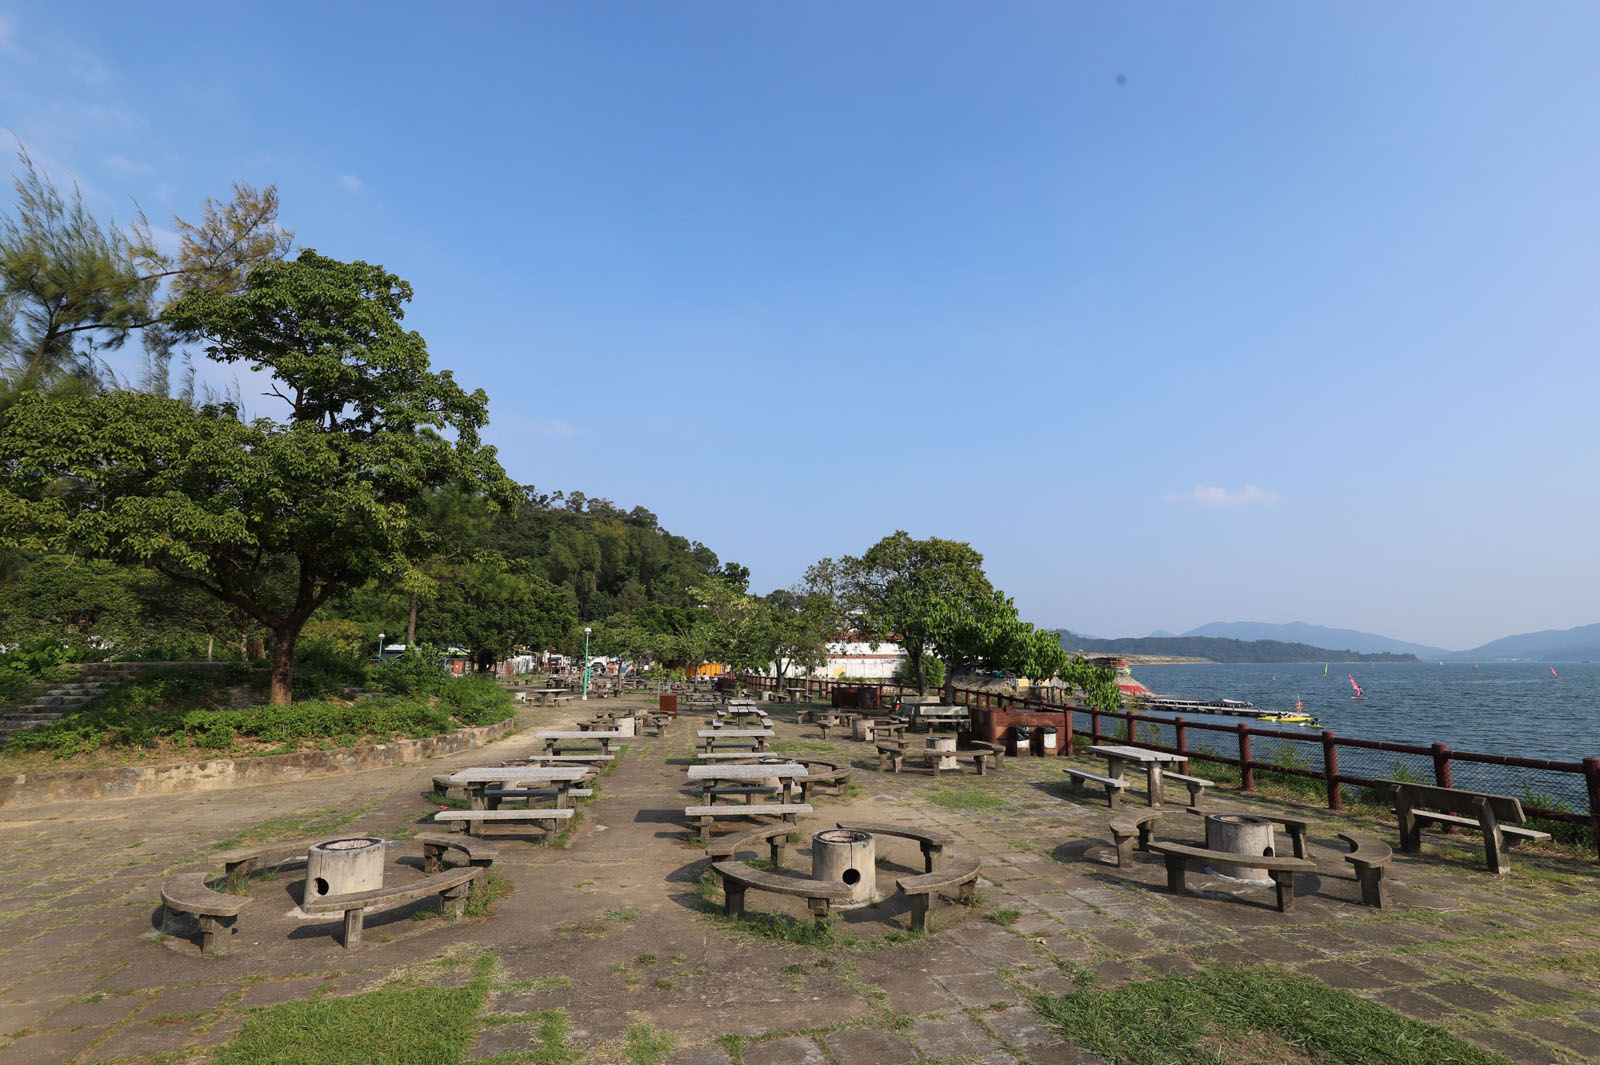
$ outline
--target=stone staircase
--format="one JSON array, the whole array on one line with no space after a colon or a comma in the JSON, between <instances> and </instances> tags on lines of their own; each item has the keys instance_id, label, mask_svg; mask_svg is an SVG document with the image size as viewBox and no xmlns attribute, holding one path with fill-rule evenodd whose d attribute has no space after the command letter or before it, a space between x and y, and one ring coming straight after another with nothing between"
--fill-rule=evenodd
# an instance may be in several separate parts
<instances>
[{"instance_id":1,"label":"stone staircase","mask_svg":"<svg viewBox=\"0 0 1600 1065\"><path fill-rule=\"evenodd\" d=\"M4 742L11 734L53 722L77 710L108 689L133 679L146 669L168 663L90 663L82 665L78 679L59 683L40 694L27 697L0 715L0 743Z\"/></svg>"}]
</instances>

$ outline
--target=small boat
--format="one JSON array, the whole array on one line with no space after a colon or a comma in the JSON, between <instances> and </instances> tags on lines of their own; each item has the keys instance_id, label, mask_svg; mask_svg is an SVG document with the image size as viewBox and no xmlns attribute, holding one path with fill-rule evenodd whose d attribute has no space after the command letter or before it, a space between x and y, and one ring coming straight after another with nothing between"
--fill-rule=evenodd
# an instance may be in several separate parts
<instances>
[{"instance_id":1,"label":"small boat","mask_svg":"<svg viewBox=\"0 0 1600 1065\"><path fill-rule=\"evenodd\" d=\"M1355 693L1352 697L1353 700L1359 701L1364 699L1364 693L1362 689L1355 680L1352 674L1347 673L1348 680Z\"/></svg>"},{"instance_id":2,"label":"small boat","mask_svg":"<svg viewBox=\"0 0 1600 1065\"><path fill-rule=\"evenodd\" d=\"M1320 728L1320 722L1312 715L1302 712L1285 712L1276 714L1263 715L1259 720L1281 723L1301 724Z\"/></svg>"}]
</instances>

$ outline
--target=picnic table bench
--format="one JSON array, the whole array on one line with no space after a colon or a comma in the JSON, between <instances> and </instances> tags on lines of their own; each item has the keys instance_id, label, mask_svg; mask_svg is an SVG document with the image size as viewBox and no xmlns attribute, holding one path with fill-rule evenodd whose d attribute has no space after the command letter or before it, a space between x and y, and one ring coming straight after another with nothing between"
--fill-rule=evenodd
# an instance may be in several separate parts
<instances>
[{"instance_id":1,"label":"picnic table bench","mask_svg":"<svg viewBox=\"0 0 1600 1065\"><path fill-rule=\"evenodd\" d=\"M1187 894L1186 873L1190 863L1221 863L1267 871L1276 888L1276 906L1279 912L1286 913L1292 911L1294 900L1293 875L1297 872L1316 872L1315 862L1295 857L1262 856L1221 851L1175 843L1151 841L1147 846L1148 850L1161 854L1165 861L1169 890L1178 895Z\"/></svg>"},{"instance_id":2,"label":"picnic table bench","mask_svg":"<svg viewBox=\"0 0 1600 1065\"><path fill-rule=\"evenodd\" d=\"M828 918L832 901L847 899L853 890L847 884L757 870L742 863L730 861L715 861L711 867L721 880L725 898L724 913L737 918L745 912L745 892L751 888L780 894L805 898L815 921L820 925Z\"/></svg>"},{"instance_id":3,"label":"picnic table bench","mask_svg":"<svg viewBox=\"0 0 1600 1065\"><path fill-rule=\"evenodd\" d=\"M548 730L537 733L535 737L544 742L546 753L559 753L563 744L570 745L580 743L587 745L598 742L602 754L611 754L612 742L627 738L621 730Z\"/></svg>"},{"instance_id":4,"label":"picnic table bench","mask_svg":"<svg viewBox=\"0 0 1600 1065\"><path fill-rule=\"evenodd\" d=\"M214 956L218 951L220 936L232 926L240 913L252 900L248 896L219 893L207 884L205 871L192 871L171 876L163 881L160 893L163 910L161 923L163 932L167 930L169 915L184 913L193 915L197 922L201 937L201 953Z\"/></svg>"},{"instance_id":5,"label":"picnic table bench","mask_svg":"<svg viewBox=\"0 0 1600 1065\"><path fill-rule=\"evenodd\" d=\"M434 822L461 824L468 835L480 835L484 822L536 822L549 833L554 831L554 824L571 819L576 812L571 806L558 808L516 809L440 810L434 814Z\"/></svg>"},{"instance_id":6,"label":"picnic table bench","mask_svg":"<svg viewBox=\"0 0 1600 1065\"><path fill-rule=\"evenodd\" d=\"M1420 850L1422 826L1427 823L1478 830L1484 837L1486 867L1496 875L1509 872L1510 862L1506 850L1519 841L1550 839L1550 833L1519 827L1527 820L1520 802L1516 797L1481 793L1403 781L1381 780L1376 784L1387 789L1397 815L1401 849L1410 854Z\"/></svg>"},{"instance_id":7,"label":"picnic table bench","mask_svg":"<svg viewBox=\"0 0 1600 1065\"><path fill-rule=\"evenodd\" d=\"M710 752L719 744L726 746L740 746L758 751L766 749L768 740L772 739L775 734L772 729L747 729L741 728L729 729L715 729L697 730L697 736L703 743L704 750Z\"/></svg>"},{"instance_id":8,"label":"picnic table bench","mask_svg":"<svg viewBox=\"0 0 1600 1065\"><path fill-rule=\"evenodd\" d=\"M1086 753L1106 759L1108 766L1107 777L1118 780L1122 779L1125 767L1131 765L1146 770L1149 806L1159 806L1163 805L1163 770L1169 764L1187 762L1186 756L1127 745L1110 744L1090 746Z\"/></svg>"},{"instance_id":9,"label":"picnic table bench","mask_svg":"<svg viewBox=\"0 0 1600 1065\"><path fill-rule=\"evenodd\" d=\"M450 783L466 788L471 810L490 810L498 808L500 798L511 797L529 798L534 796L513 794L518 792L551 790L557 807L567 806L569 795L575 783L592 776L593 770L589 766L537 765L513 765L493 767L475 767L461 770L451 776Z\"/></svg>"},{"instance_id":10,"label":"picnic table bench","mask_svg":"<svg viewBox=\"0 0 1600 1065\"><path fill-rule=\"evenodd\" d=\"M1119 808L1122 793L1128 787L1127 782L1119 777L1106 776L1085 770L1069 768L1064 771L1071 783L1073 794L1079 796L1083 795L1085 784L1095 784L1103 788L1110 809L1115 810Z\"/></svg>"},{"instance_id":11,"label":"picnic table bench","mask_svg":"<svg viewBox=\"0 0 1600 1065\"><path fill-rule=\"evenodd\" d=\"M1386 844L1341 832L1337 836L1352 849L1342 858L1353 866L1361 890L1363 904L1377 908L1383 908L1383 885L1384 871L1392 859L1392 849Z\"/></svg>"},{"instance_id":12,"label":"picnic table bench","mask_svg":"<svg viewBox=\"0 0 1600 1065\"><path fill-rule=\"evenodd\" d=\"M899 878L898 889L909 898L911 909L911 931L927 932L929 913L937 904L941 892L955 889L957 902L965 902L973 896L982 861L976 854L953 859L940 868L920 875Z\"/></svg>"},{"instance_id":13,"label":"picnic table bench","mask_svg":"<svg viewBox=\"0 0 1600 1065\"><path fill-rule=\"evenodd\" d=\"M1148 851L1154 825L1164 814L1159 808L1140 811L1122 811L1112 818L1109 825L1117 855L1118 868L1126 868L1132 866L1134 842L1136 837L1139 850Z\"/></svg>"},{"instance_id":14,"label":"picnic table bench","mask_svg":"<svg viewBox=\"0 0 1600 1065\"><path fill-rule=\"evenodd\" d=\"M766 844L774 869L782 867L784 855L794 831L793 827L787 824L761 828L743 835L726 837L707 846L705 853L714 860L730 860L740 851L753 848L759 844Z\"/></svg>"},{"instance_id":15,"label":"picnic table bench","mask_svg":"<svg viewBox=\"0 0 1600 1065\"><path fill-rule=\"evenodd\" d=\"M342 912L344 921L343 945L350 951L359 948L363 932L365 912L369 907L397 905L438 894L446 911L458 917L466 905L472 886L487 873L487 865L470 864L429 875L419 880L357 892L317 897L303 901L302 908L308 914Z\"/></svg>"}]
</instances>

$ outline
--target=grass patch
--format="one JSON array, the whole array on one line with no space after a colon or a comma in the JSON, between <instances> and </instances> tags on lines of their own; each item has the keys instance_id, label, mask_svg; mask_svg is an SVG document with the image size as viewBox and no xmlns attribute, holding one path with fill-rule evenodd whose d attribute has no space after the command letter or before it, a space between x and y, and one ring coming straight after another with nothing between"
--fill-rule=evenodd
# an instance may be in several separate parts
<instances>
[{"instance_id":1,"label":"grass patch","mask_svg":"<svg viewBox=\"0 0 1600 1065\"><path fill-rule=\"evenodd\" d=\"M492 914L495 903L509 892L510 884L505 874L490 867L485 876L481 876L471 891L463 912L466 917L486 917Z\"/></svg>"},{"instance_id":2,"label":"grass patch","mask_svg":"<svg viewBox=\"0 0 1600 1065\"><path fill-rule=\"evenodd\" d=\"M1001 807L1007 804L1004 799L984 789L972 787L954 787L937 790L930 799L934 804L951 811L987 810Z\"/></svg>"},{"instance_id":3,"label":"grass patch","mask_svg":"<svg viewBox=\"0 0 1600 1065\"><path fill-rule=\"evenodd\" d=\"M1109 991L1087 986L1065 996L1040 996L1035 1003L1039 1013L1075 1045L1125 1065L1255 1065L1262 1062L1302 1061L1318 1065L1509 1065L1507 1059L1463 1041L1440 1028L1414 1021L1385 1007L1306 976L1271 967L1225 967L1191 975L1126 984Z\"/></svg>"},{"instance_id":4,"label":"grass patch","mask_svg":"<svg viewBox=\"0 0 1600 1065\"><path fill-rule=\"evenodd\" d=\"M1003 927L1010 928L1022 914L1022 910L1015 908L1004 908L991 911L986 915L986 919Z\"/></svg>"},{"instance_id":5,"label":"grass patch","mask_svg":"<svg viewBox=\"0 0 1600 1065\"><path fill-rule=\"evenodd\" d=\"M605 919L618 922L631 922L639 918L640 912L631 908L608 911L605 915Z\"/></svg>"},{"instance_id":6,"label":"grass patch","mask_svg":"<svg viewBox=\"0 0 1600 1065\"><path fill-rule=\"evenodd\" d=\"M486 998L494 959L485 956L476 963L473 979L462 987L407 986L387 988L349 996L291 1002L250 1012L240 1033L210 1059L217 1065L414 1065L425 1062L457 1062L463 1057L475 1030L475 1019Z\"/></svg>"},{"instance_id":7,"label":"grass patch","mask_svg":"<svg viewBox=\"0 0 1600 1065\"><path fill-rule=\"evenodd\" d=\"M570 976L562 975L556 975L508 982L504 986L504 990L523 991L540 991L570 988L574 982Z\"/></svg>"},{"instance_id":8,"label":"grass patch","mask_svg":"<svg viewBox=\"0 0 1600 1065\"><path fill-rule=\"evenodd\" d=\"M669 1033L660 1032L645 1023L628 1026L624 1033L623 1055L628 1065L659 1065L676 1046L676 1038Z\"/></svg>"},{"instance_id":9,"label":"grass patch","mask_svg":"<svg viewBox=\"0 0 1600 1065\"><path fill-rule=\"evenodd\" d=\"M274 818L259 823L215 844L213 849L222 850L302 836L309 836L339 829L357 820L371 808L370 804L353 812L341 813L336 806L318 810L301 817Z\"/></svg>"}]
</instances>

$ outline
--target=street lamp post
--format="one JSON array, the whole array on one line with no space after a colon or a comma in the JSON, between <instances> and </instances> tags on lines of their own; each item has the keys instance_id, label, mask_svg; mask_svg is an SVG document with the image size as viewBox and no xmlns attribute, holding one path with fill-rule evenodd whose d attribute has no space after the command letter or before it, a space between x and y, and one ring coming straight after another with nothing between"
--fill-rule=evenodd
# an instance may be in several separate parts
<instances>
[{"instance_id":1,"label":"street lamp post","mask_svg":"<svg viewBox=\"0 0 1600 1065\"><path fill-rule=\"evenodd\" d=\"M589 638L592 631L591 627L585 627L584 665L583 669L582 690L582 701L586 701L589 684L590 665L589 664Z\"/></svg>"},{"instance_id":2,"label":"street lamp post","mask_svg":"<svg viewBox=\"0 0 1600 1065\"><path fill-rule=\"evenodd\" d=\"M380 663L383 661L383 651L386 634L380 632L378 636L378 659Z\"/></svg>"}]
</instances>

